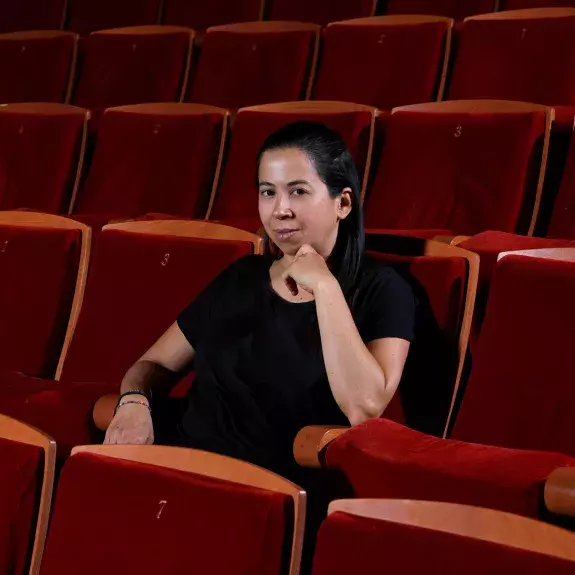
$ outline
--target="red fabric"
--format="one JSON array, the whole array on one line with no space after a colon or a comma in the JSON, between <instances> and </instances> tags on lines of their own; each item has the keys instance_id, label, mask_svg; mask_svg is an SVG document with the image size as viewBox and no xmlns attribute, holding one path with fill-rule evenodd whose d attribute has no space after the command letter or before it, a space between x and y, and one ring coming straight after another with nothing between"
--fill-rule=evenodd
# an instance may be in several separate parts
<instances>
[{"instance_id":1,"label":"red fabric","mask_svg":"<svg viewBox=\"0 0 575 575\"><path fill-rule=\"evenodd\" d=\"M539 145L545 130L545 112L506 113L468 112L428 112L408 110L399 110L392 114L387 123L386 138L374 183L365 204L366 226L376 228L439 228L450 229L455 233L471 235L489 229L511 232L526 230L530 221L540 165Z\"/></svg>"},{"instance_id":2,"label":"red fabric","mask_svg":"<svg viewBox=\"0 0 575 575\"><path fill-rule=\"evenodd\" d=\"M512 10L536 8L553 7L573 7L573 0L502 0L502 7L506 10Z\"/></svg>"},{"instance_id":3,"label":"red fabric","mask_svg":"<svg viewBox=\"0 0 575 575\"><path fill-rule=\"evenodd\" d=\"M575 456L575 440L573 434L573 406L575 402L572 357L575 346L575 298L575 263L545 260L521 256L508 256L499 262L494 274L487 311L471 375L456 422L452 437L462 440L514 448L557 451Z\"/></svg>"},{"instance_id":4,"label":"red fabric","mask_svg":"<svg viewBox=\"0 0 575 575\"><path fill-rule=\"evenodd\" d=\"M407 575L419 575L423 573L441 573L447 575L477 575L509 573L521 573L532 575L567 575L573 573L575 565L572 561L504 545L438 530L402 524L397 522L360 517L336 511L327 518L320 529L314 563L313 575L338 575L378 573L381 565L385 565L385 572Z\"/></svg>"},{"instance_id":5,"label":"red fabric","mask_svg":"<svg viewBox=\"0 0 575 575\"><path fill-rule=\"evenodd\" d=\"M62 380L68 382L120 382L126 371L159 337L176 319L178 315L218 273L239 257L251 253L253 248L252 243L167 236L150 236L117 231L104 231L100 236L90 275L82 309L71 346L64 367Z\"/></svg>"},{"instance_id":6,"label":"red fabric","mask_svg":"<svg viewBox=\"0 0 575 575\"><path fill-rule=\"evenodd\" d=\"M0 457L2 471L0 475L0 572L4 575L20 575L28 572L29 564L29 554L32 548L35 530L37 505L42 481L42 466L43 454L41 448L0 438Z\"/></svg>"},{"instance_id":7,"label":"red fabric","mask_svg":"<svg viewBox=\"0 0 575 575\"><path fill-rule=\"evenodd\" d=\"M386 14L431 14L441 16L449 17L459 21L471 16L479 14L493 12L496 4L496 0L466 0L463 2L460 0L388 0L386 4Z\"/></svg>"},{"instance_id":8,"label":"red fabric","mask_svg":"<svg viewBox=\"0 0 575 575\"><path fill-rule=\"evenodd\" d=\"M235 0L231 2L227 0L212 0L208 2L191 2L187 0L164 0L164 24L183 26L191 28L197 31L204 31L209 27L227 24L260 20L262 5L262 0Z\"/></svg>"},{"instance_id":9,"label":"red fabric","mask_svg":"<svg viewBox=\"0 0 575 575\"><path fill-rule=\"evenodd\" d=\"M21 31L26 30L57 30L61 28L66 4L66 0L3 0L0 4L0 33Z\"/></svg>"},{"instance_id":10,"label":"red fabric","mask_svg":"<svg viewBox=\"0 0 575 575\"><path fill-rule=\"evenodd\" d=\"M50 33L42 32L40 33L20 33L0 36L0 73L3 79L0 85L0 102L64 102L67 94L77 36L67 32L56 32Z\"/></svg>"},{"instance_id":11,"label":"red fabric","mask_svg":"<svg viewBox=\"0 0 575 575\"><path fill-rule=\"evenodd\" d=\"M314 99L347 101L370 105L383 109L390 109L399 106L436 100L437 81L443 67L447 26L445 22L430 22L418 24L388 24L383 18L378 25L364 23L360 20L354 23L344 23L330 26L324 30L322 53L314 95ZM346 70L346 80L342 81L341 70Z\"/></svg>"},{"instance_id":12,"label":"red fabric","mask_svg":"<svg viewBox=\"0 0 575 575\"><path fill-rule=\"evenodd\" d=\"M234 25L209 29L204 38L200 59L189 101L208 104L236 110L242 107L271 103L305 99L311 64L320 28L313 25L296 23L256 22L249 24Z\"/></svg>"},{"instance_id":13,"label":"red fabric","mask_svg":"<svg viewBox=\"0 0 575 575\"><path fill-rule=\"evenodd\" d=\"M352 428L329 445L326 453L327 465L343 472L352 490L354 497L431 500L480 506L537 518L542 500L544 482L552 471L560 467L575 466L575 459L556 453L516 450L442 439L423 434L385 419L373 419L361 425ZM490 413L486 416L490 422Z\"/></svg>"},{"instance_id":14,"label":"red fabric","mask_svg":"<svg viewBox=\"0 0 575 575\"><path fill-rule=\"evenodd\" d=\"M549 105L575 106L575 79L572 73L572 63L575 56L575 15L571 17L487 20L469 20L464 23L459 49L452 80L450 94L450 99L493 98L531 102Z\"/></svg>"},{"instance_id":15,"label":"red fabric","mask_svg":"<svg viewBox=\"0 0 575 575\"><path fill-rule=\"evenodd\" d=\"M107 221L117 218L128 218L152 212L163 212L181 216L201 219L205 217L219 156L225 119L223 111L198 106L181 104L172 106L139 106L131 108L108 110L102 118L99 127L96 148L86 183L79 196L74 210L80 214L105 214Z\"/></svg>"},{"instance_id":16,"label":"red fabric","mask_svg":"<svg viewBox=\"0 0 575 575\"><path fill-rule=\"evenodd\" d=\"M342 136L355 160L361 178L366 164L372 118L371 111L313 112L306 113L296 112L271 112L246 110L240 112L235 119L230 147L226 162L222 183L216 197L210 219L224 221L233 219L252 220L259 220L256 183L257 179L257 155L267 136L284 125L299 120L308 120L321 122L338 132Z\"/></svg>"},{"instance_id":17,"label":"red fabric","mask_svg":"<svg viewBox=\"0 0 575 575\"><path fill-rule=\"evenodd\" d=\"M107 107L142 103L179 101L184 74L187 66L190 47L190 33L185 30L171 30L143 33L127 28L121 33L94 33L83 41L82 63L78 81L73 99L75 105L91 109L98 116Z\"/></svg>"},{"instance_id":18,"label":"red fabric","mask_svg":"<svg viewBox=\"0 0 575 575\"><path fill-rule=\"evenodd\" d=\"M547 234L549 237L562 238L569 238L575 240L575 146L573 142L569 149L569 153L558 196L555 202L550 226Z\"/></svg>"},{"instance_id":19,"label":"red fabric","mask_svg":"<svg viewBox=\"0 0 575 575\"><path fill-rule=\"evenodd\" d=\"M277 575L281 568L284 537L289 537L288 519L291 499L282 494L164 468L86 454L77 454L66 463L61 478L48 541L40 574L81 573L87 575L106 573L110 575L137 572L143 575L159 573L209 573L215 575L241 574Z\"/></svg>"},{"instance_id":20,"label":"red fabric","mask_svg":"<svg viewBox=\"0 0 575 575\"><path fill-rule=\"evenodd\" d=\"M307 0L271 0L267 12L269 20L288 20L304 22L310 22L324 26L331 22L356 18L373 16L375 11L375 0L340 0L336 2L332 0L316 0L312 2Z\"/></svg>"},{"instance_id":21,"label":"red fabric","mask_svg":"<svg viewBox=\"0 0 575 575\"><path fill-rule=\"evenodd\" d=\"M85 111L58 105L48 108L42 105L42 111L38 112L33 104L13 104L0 109L0 209L7 210L26 208L36 211L56 213L67 213L75 180L85 121Z\"/></svg>"},{"instance_id":22,"label":"red fabric","mask_svg":"<svg viewBox=\"0 0 575 575\"><path fill-rule=\"evenodd\" d=\"M86 36L94 31L120 27L153 25L158 22L160 7L160 0L123 0L119 2L115 0L68 0L68 6L67 29L76 32L82 36Z\"/></svg>"},{"instance_id":23,"label":"red fabric","mask_svg":"<svg viewBox=\"0 0 575 575\"><path fill-rule=\"evenodd\" d=\"M51 377L56 369L68 322L78 270L79 253L81 237L79 231L58 229L13 227L2 225L0 229L0 277L4 278L0 285L0 369L21 371L33 375Z\"/></svg>"}]
</instances>

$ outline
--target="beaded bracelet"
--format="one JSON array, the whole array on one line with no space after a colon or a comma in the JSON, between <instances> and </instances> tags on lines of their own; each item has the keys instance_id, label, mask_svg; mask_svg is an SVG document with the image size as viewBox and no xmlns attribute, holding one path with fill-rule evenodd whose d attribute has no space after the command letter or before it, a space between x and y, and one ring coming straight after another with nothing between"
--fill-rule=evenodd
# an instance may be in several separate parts
<instances>
[{"instance_id":1,"label":"beaded bracelet","mask_svg":"<svg viewBox=\"0 0 575 575\"><path fill-rule=\"evenodd\" d=\"M119 408L125 405L130 404L136 404L144 406L148 409L151 414L151 410L152 411L150 406L146 403L141 401L135 401L131 400L127 401L123 401L123 402L120 400L117 405L114 412L115 416Z\"/></svg>"}]
</instances>

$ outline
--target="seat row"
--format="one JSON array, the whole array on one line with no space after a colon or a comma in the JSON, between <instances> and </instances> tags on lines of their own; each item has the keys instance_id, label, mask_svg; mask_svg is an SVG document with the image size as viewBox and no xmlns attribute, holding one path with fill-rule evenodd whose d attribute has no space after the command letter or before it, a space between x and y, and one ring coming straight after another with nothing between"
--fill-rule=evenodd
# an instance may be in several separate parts
<instances>
[{"instance_id":1,"label":"seat row","mask_svg":"<svg viewBox=\"0 0 575 575\"><path fill-rule=\"evenodd\" d=\"M187 449L152 446L78 446L63 468L54 497L55 442L48 436L13 419L0 415L0 459L3 469L0 494L0 567L3 573L43 575L71 573L120 575L127 572L176 574L186 572L234 575L250 573L261 575L299 575L305 526L306 494L300 487L261 468L222 456ZM380 500L334 500L319 532L312 575L368 574L383 564L388 572L414 575L427 566L454 575L462 570L473 575L503 572L503 568L541 575L549 573L565 575L575 570L575 535L565 530L514 515L479 508L418 501Z\"/></svg>"}]
</instances>

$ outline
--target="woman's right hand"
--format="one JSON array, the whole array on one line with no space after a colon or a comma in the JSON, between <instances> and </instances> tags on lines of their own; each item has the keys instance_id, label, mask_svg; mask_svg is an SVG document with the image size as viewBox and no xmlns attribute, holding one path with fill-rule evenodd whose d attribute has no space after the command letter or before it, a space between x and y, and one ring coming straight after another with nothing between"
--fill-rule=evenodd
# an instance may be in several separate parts
<instances>
[{"instance_id":1,"label":"woman's right hand","mask_svg":"<svg viewBox=\"0 0 575 575\"><path fill-rule=\"evenodd\" d=\"M104 444L115 444L138 445L153 444L154 440L154 433L152 420L150 412L146 405L137 403L135 404L124 404L119 407L106 433Z\"/></svg>"}]
</instances>

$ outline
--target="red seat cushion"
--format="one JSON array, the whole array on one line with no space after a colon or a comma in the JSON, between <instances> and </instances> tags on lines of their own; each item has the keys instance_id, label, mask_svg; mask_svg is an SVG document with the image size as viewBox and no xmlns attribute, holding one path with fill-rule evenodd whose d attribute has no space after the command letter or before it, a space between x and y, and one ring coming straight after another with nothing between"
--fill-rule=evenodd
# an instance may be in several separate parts
<instances>
[{"instance_id":1,"label":"red seat cushion","mask_svg":"<svg viewBox=\"0 0 575 575\"><path fill-rule=\"evenodd\" d=\"M65 102L68 92L70 73L74 60L76 45L76 37L72 32L20 32L0 36L0 58L3 81L0 85L0 102Z\"/></svg>"},{"instance_id":2,"label":"red seat cushion","mask_svg":"<svg viewBox=\"0 0 575 575\"><path fill-rule=\"evenodd\" d=\"M282 494L164 468L88 454L77 454L66 463L61 477L48 541L41 570L42 575L69 573L100 574L104 572L111 575L137 571L143 575L157 573L209 573L215 575L238 573L265 575L276 575L280 572L284 538L291 499Z\"/></svg>"},{"instance_id":3,"label":"red seat cushion","mask_svg":"<svg viewBox=\"0 0 575 575\"><path fill-rule=\"evenodd\" d=\"M38 376L52 377L56 369L67 328L77 278L81 237L79 230L11 226L1 225L0 230L0 277L4 278L0 285L0 370L15 370Z\"/></svg>"},{"instance_id":4,"label":"red seat cushion","mask_svg":"<svg viewBox=\"0 0 575 575\"><path fill-rule=\"evenodd\" d=\"M310 22L324 26L331 22L356 18L373 16L375 9L375 2L371 0L340 0L336 2L329 0L315 0L311 2L304 0L271 0L267 11L269 20L288 20L304 22Z\"/></svg>"},{"instance_id":5,"label":"red seat cushion","mask_svg":"<svg viewBox=\"0 0 575 575\"><path fill-rule=\"evenodd\" d=\"M2 471L0 475L0 572L7 575L24 573L28 572L28 559L33 543L37 518L36 509L42 482L42 450L37 447L0 438L0 464Z\"/></svg>"},{"instance_id":6,"label":"red seat cushion","mask_svg":"<svg viewBox=\"0 0 575 575\"><path fill-rule=\"evenodd\" d=\"M450 109L450 102L432 107L398 108L388 120L384 145L374 183L365 205L366 227L398 229L442 228L469 235L490 229L512 232L527 229L530 223L541 160L538 147L546 129L546 114L542 111L494 112L490 109Z\"/></svg>"},{"instance_id":7,"label":"red seat cushion","mask_svg":"<svg viewBox=\"0 0 575 575\"><path fill-rule=\"evenodd\" d=\"M575 459L562 454L508 449L442 439L423 434L385 419L374 419L351 429L329 445L326 456L327 466L342 471L352 490L354 497L431 500L480 506L532 517L538 516L542 499L544 482L552 471L558 468L575 465Z\"/></svg>"},{"instance_id":8,"label":"red seat cushion","mask_svg":"<svg viewBox=\"0 0 575 575\"><path fill-rule=\"evenodd\" d=\"M86 111L57 104L11 104L0 108L0 209L7 210L23 208L52 213L67 213L76 179L78 163L86 119Z\"/></svg>"},{"instance_id":9,"label":"red seat cushion","mask_svg":"<svg viewBox=\"0 0 575 575\"><path fill-rule=\"evenodd\" d=\"M117 218L129 218L152 212L157 212L201 219L205 217L219 160L226 119L225 112L211 107L188 104L152 104L110 109L104 114L99 125L96 147L87 180L78 197L75 208L78 214L105 214L104 222Z\"/></svg>"},{"instance_id":10,"label":"red seat cushion","mask_svg":"<svg viewBox=\"0 0 575 575\"><path fill-rule=\"evenodd\" d=\"M443 69L447 31L450 24L446 21L424 21L417 23L389 21L385 18L360 19L331 25L324 30L321 60L318 69L318 76L313 95L315 99L356 102L384 109L390 109L399 106L436 100L438 79ZM342 82L341 69L346 69L346 80Z\"/></svg>"},{"instance_id":11,"label":"red seat cushion","mask_svg":"<svg viewBox=\"0 0 575 575\"><path fill-rule=\"evenodd\" d=\"M574 566L571 561L484 540L413 525L408 525L397 522L360 517L337 511L325 520L319 533L317 549L314 561L313 575L346 575L352 573L377 573L384 564L386 572L410 575L429 573L482 575L489 573L519 572L530 575L546 575L550 573L565 575L573 572Z\"/></svg>"},{"instance_id":12,"label":"red seat cushion","mask_svg":"<svg viewBox=\"0 0 575 575\"><path fill-rule=\"evenodd\" d=\"M495 0L466 0L464 3L459 0L388 0L386 7L386 14L430 14L448 17L458 20L462 20L470 16L494 11L496 4Z\"/></svg>"},{"instance_id":13,"label":"red seat cushion","mask_svg":"<svg viewBox=\"0 0 575 575\"><path fill-rule=\"evenodd\" d=\"M66 0L3 0L0 4L0 32L14 32L26 30L59 30L62 26L65 10L67 4Z\"/></svg>"},{"instance_id":14,"label":"red seat cushion","mask_svg":"<svg viewBox=\"0 0 575 575\"><path fill-rule=\"evenodd\" d=\"M192 102L214 105L235 110L245 106L306 99L311 63L314 59L319 31L319 27L310 24L298 23L254 22L210 28L203 39L201 56L189 99Z\"/></svg>"}]
</instances>

